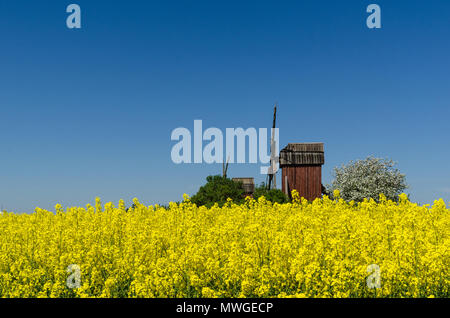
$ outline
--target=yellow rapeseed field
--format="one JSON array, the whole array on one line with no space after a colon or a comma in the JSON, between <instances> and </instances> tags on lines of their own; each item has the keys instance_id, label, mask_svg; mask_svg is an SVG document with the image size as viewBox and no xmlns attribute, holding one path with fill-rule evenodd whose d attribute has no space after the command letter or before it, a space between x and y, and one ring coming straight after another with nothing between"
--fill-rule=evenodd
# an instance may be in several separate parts
<instances>
[{"instance_id":1,"label":"yellow rapeseed field","mask_svg":"<svg viewBox=\"0 0 450 318\"><path fill-rule=\"evenodd\" d=\"M135 208L127 211L122 200L116 208L112 203L102 204L98 198L95 206L69 208L65 210L59 205L51 212L37 208L34 214L3 213L0 217L0 297L449 297L450 212L443 200L436 201L433 206L422 206L409 202L406 195L401 195L399 202L387 201L382 195L379 203L369 199L359 204L326 197L310 203L298 198L295 191L293 203L273 204L261 198L257 201L247 198L245 204L237 205L230 201L223 207L215 206L209 209L193 205L187 196L181 204L171 203L168 209L157 206L144 206L135 199Z\"/></svg>"}]
</instances>

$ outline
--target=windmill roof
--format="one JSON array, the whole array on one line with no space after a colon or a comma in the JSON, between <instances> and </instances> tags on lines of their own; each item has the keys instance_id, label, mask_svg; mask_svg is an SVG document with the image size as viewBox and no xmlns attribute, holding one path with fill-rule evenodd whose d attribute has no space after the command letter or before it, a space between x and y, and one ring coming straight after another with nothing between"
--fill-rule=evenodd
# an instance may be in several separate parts
<instances>
[{"instance_id":1,"label":"windmill roof","mask_svg":"<svg viewBox=\"0 0 450 318\"><path fill-rule=\"evenodd\" d=\"M280 167L286 166L305 165L323 165L325 160L324 159L324 143L290 143L280 151Z\"/></svg>"}]
</instances>

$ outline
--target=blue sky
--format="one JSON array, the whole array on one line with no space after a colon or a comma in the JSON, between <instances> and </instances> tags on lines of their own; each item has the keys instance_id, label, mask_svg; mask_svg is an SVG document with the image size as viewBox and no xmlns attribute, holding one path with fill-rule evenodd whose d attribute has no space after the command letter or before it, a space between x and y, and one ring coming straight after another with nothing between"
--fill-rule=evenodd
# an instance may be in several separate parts
<instances>
[{"instance_id":1,"label":"blue sky","mask_svg":"<svg viewBox=\"0 0 450 318\"><path fill-rule=\"evenodd\" d=\"M121 197L129 203L134 196L147 204L180 200L185 192L193 194L208 175L221 173L221 165L174 165L169 154L175 142L170 140L171 131L179 126L193 129L194 119L202 119L204 127L270 127L273 102L278 101L281 148L289 142L325 142L326 163L323 167L324 183L330 183L332 168L369 155L392 158L407 177L413 201L428 203L440 197L450 202L449 136L450 102L450 2L446 0L420 1L233 1L55 1L1 0L0 8L0 205L15 212L31 212L37 206L51 210L57 202L67 206L85 205L98 196L104 201L117 202ZM69 30L66 26L66 7L71 3L80 4L82 11L82 30ZM229 176L254 176L258 182L265 180L259 173L260 164L234 164L229 167ZM366 27L366 6L371 3L380 4L382 11L382 29L371 30Z\"/></svg>"}]
</instances>

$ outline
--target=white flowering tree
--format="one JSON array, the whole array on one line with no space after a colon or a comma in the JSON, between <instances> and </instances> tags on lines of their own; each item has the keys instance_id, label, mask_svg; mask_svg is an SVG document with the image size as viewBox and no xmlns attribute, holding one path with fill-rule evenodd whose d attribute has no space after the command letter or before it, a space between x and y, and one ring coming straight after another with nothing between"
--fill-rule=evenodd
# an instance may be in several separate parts
<instances>
[{"instance_id":1,"label":"white flowering tree","mask_svg":"<svg viewBox=\"0 0 450 318\"><path fill-rule=\"evenodd\" d=\"M334 179L330 187L331 193L338 189L340 193L340 197L347 201L361 201L365 198L372 198L378 201L380 194L384 194L386 198L394 201L398 201L398 197L407 187L405 174L401 174L399 170L395 168L395 162L389 159L385 159L369 157L363 160L351 161L346 165L334 168Z\"/></svg>"}]
</instances>

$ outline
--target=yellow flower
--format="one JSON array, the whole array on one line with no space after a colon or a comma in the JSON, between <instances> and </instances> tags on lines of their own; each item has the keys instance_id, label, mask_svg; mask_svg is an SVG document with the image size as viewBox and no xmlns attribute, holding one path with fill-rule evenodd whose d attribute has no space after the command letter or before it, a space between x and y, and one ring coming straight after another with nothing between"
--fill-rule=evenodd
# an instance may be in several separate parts
<instances>
[{"instance_id":1,"label":"yellow flower","mask_svg":"<svg viewBox=\"0 0 450 318\"><path fill-rule=\"evenodd\" d=\"M335 199L339 199L340 197L340 191L337 189L336 188L333 192L333 196Z\"/></svg>"},{"instance_id":2,"label":"yellow flower","mask_svg":"<svg viewBox=\"0 0 450 318\"><path fill-rule=\"evenodd\" d=\"M248 197L243 205L238 205L229 200L222 208L216 204L210 209L193 205L185 194L183 203L171 202L168 208L157 205L145 206L135 199L133 213L127 212L124 201L120 200L117 208L110 202L104 205L98 197L94 207L90 205L65 209L59 204L55 206L56 213L37 208L33 214L4 213L0 215L0 297L296 297L450 297L450 284L448 262L450 258L450 210L442 199L436 200L432 206L423 206L410 202L406 194L401 195L398 202L390 201L380 194L380 201L346 202L334 192L335 201L326 197L309 202L293 190L291 203L273 204L263 198L256 200Z\"/></svg>"}]
</instances>

